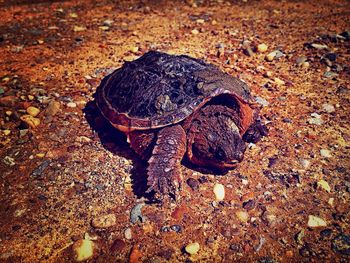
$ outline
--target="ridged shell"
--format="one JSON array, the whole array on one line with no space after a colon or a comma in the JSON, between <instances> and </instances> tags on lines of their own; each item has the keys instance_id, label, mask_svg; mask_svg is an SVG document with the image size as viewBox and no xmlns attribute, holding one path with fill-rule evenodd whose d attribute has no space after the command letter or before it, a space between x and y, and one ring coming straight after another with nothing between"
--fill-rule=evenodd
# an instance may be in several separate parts
<instances>
[{"instance_id":1,"label":"ridged shell","mask_svg":"<svg viewBox=\"0 0 350 263\"><path fill-rule=\"evenodd\" d=\"M185 55L176 56L155 51L151 51L131 62L126 62L123 66L104 78L96 91L96 102L105 117L115 126L124 131L139 129L140 130L162 127L182 121L212 98L222 94L232 95L243 103L248 104L252 101L248 87L244 82L221 71L215 66Z\"/></svg>"}]
</instances>

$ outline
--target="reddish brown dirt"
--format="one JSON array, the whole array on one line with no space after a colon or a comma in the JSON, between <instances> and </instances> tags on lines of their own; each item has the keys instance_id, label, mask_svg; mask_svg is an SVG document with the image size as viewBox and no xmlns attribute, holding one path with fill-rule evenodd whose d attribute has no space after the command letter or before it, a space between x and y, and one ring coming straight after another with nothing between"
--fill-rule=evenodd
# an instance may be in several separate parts
<instances>
[{"instance_id":1,"label":"reddish brown dirt","mask_svg":"<svg viewBox=\"0 0 350 263\"><path fill-rule=\"evenodd\" d=\"M0 183L0 262L70 262L76 260L72 249L85 239L92 239L96 247L90 261L105 262L285 262L348 262L350 251L349 223L350 177L349 172L350 52L349 35L345 31L350 28L350 1L251 1L226 2L141 1L137 2L89 1L48 2L44 1L0 1ZM187 54L217 65L223 70L246 81L250 86L254 95L267 100L268 105L262 108L262 117L269 129L269 135L246 152L244 160L237 169L224 176L200 173L185 165L181 169L187 181L177 203L153 204L142 197L145 186L145 165L128 146L123 135L114 130L101 118L91 102L93 93L102 78L125 61L134 59L151 49L178 54ZM29 127L19 119L30 105L40 109L40 126ZM242 47L242 40L251 40L250 48L264 42L268 47L266 53L255 52L248 56L246 46ZM131 222L130 213L135 204L146 202L142 209L143 221ZM102 229L91 222L105 215L116 218L116 223ZM215 183L222 183L227 191L224 201L216 202L213 190ZM190 242L199 242L200 248L197 254L190 256L183 249ZM322 218L326 225L318 227L307 226L310 215ZM268 62L264 56L278 48L284 56ZM48 111L53 100L60 106L56 115ZM296 60L305 55L308 63L297 65ZM124 234L129 227L132 234L131 238ZM311 47L311 43L325 45Z\"/></svg>"}]
</instances>

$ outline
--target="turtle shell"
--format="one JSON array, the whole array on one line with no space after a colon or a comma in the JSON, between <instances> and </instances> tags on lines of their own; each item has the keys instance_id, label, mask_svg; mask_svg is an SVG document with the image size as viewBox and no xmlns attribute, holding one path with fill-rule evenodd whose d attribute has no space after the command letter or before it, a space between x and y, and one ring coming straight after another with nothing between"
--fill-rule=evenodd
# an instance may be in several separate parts
<instances>
[{"instance_id":1,"label":"turtle shell","mask_svg":"<svg viewBox=\"0 0 350 263\"><path fill-rule=\"evenodd\" d=\"M222 94L226 94L236 99L243 110L248 112L253 103L248 86L244 82L221 71L215 66L185 55L177 56L151 50L132 62L126 62L123 66L104 78L96 91L96 102L103 115L110 121L112 125L125 132L133 130L143 130L163 127L180 122L189 116L212 98ZM253 109L249 114L252 120Z\"/></svg>"}]
</instances>

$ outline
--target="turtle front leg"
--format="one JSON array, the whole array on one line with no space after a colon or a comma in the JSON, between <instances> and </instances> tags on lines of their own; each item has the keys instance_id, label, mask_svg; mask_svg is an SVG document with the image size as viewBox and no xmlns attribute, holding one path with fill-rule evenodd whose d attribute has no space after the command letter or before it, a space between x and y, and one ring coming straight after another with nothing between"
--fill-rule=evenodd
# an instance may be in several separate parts
<instances>
[{"instance_id":1,"label":"turtle front leg","mask_svg":"<svg viewBox=\"0 0 350 263\"><path fill-rule=\"evenodd\" d=\"M156 144L153 150L152 155L148 162L149 163L148 170L148 185L149 187L148 192L153 190L157 193L162 194L168 194L176 196L176 193L181 186L182 182L182 176L180 168L180 163L186 151L186 135L184 130L181 125L174 125L176 126L165 127L158 132Z\"/></svg>"},{"instance_id":2,"label":"turtle front leg","mask_svg":"<svg viewBox=\"0 0 350 263\"><path fill-rule=\"evenodd\" d=\"M267 127L263 124L262 124L260 120L256 120L256 122L252 124L244 134L243 136L243 140L249 143L255 143L259 141L262 137L267 135L268 133Z\"/></svg>"}]
</instances>

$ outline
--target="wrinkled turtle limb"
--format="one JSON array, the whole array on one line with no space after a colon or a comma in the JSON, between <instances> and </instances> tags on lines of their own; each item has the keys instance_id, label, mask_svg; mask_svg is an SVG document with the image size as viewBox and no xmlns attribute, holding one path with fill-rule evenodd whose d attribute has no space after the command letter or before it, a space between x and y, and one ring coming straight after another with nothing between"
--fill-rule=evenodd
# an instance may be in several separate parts
<instances>
[{"instance_id":1,"label":"wrinkled turtle limb","mask_svg":"<svg viewBox=\"0 0 350 263\"><path fill-rule=\"evenodd\" d=\"M148 162L149 163L148 170L148 192L153 190L158 194L164 195L165 194L169 194L175 197L179 188L181 188L182 180L181 167L180 163L186 151L186 135L184 129L179 125L162 128L158 133L156 144L153 150L152 155Z\"/></svg>"},{"instance_id":2,"label":"wrinkled turtle limb","mask_svg":"<svg viewBox=\"0 0 350 263\"><path fill-rule=\"evenodd\" d=\"M267 136L268 132L267 127L263 124L262 124L260 120L256 120L256 122L252 124L244 134L243 136L243 140L249 143L255 143L259 141L263 136Z\"/></svg>"}]
</instances>

